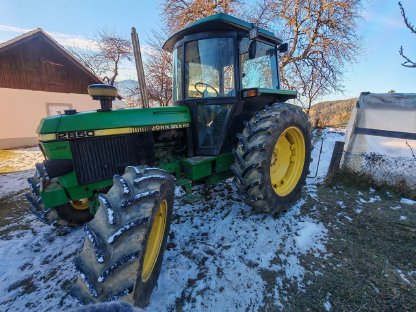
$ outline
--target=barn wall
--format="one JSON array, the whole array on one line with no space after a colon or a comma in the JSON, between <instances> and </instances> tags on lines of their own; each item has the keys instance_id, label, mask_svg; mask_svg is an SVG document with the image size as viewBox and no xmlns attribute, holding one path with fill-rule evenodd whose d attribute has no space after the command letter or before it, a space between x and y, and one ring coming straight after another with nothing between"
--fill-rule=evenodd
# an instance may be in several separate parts
<instances>
[{"instance_id":1,"label":"barn wall","mask_svg":"<svg viewBox=\"0 0 416 312\"><path fill-rule=\"evenodd\" d=\"M37 138L36 129L41 119L47 116L47 105L52 104L71 104L71 106L79 111L95 110L99 108L99 102L91 99L88 95L80 94L72 94L11 89L5 88L0 88L0 149L12 148L37 144Z\"/></svg>"},{"instance_id":2,"label":"barn wall","mask_svg":"<svg viewBox=\"0 0 416 312\"><path fill-rule=\"evenodd\" d=\"M73 60L51 44L49 39L41 33L28 40L20 43L0 53L0 88L6 88L32 90L53 92L68 93L87 94L87 85L101 82L75 64Z\"/></svg>"}]
</instances>

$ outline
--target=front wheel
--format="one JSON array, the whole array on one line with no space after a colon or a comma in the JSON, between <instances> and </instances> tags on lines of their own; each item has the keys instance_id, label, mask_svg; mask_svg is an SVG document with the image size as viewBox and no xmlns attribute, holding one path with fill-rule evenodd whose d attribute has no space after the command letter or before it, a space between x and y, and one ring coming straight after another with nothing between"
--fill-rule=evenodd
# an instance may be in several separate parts
<instances>
[{"instance_id":1,"label":"front wheel","mask_svg":"<svg viewBox=\"0 0 416 312\"><path fill-rule=\"evenodd\" d=\"M148 304L160 272L172 215L174 196L174 185L172 176L163 170L157 168L139 167L127 167L124 176L114 176L114 184L106 195L99 195L100 205L94 218L85 228L87 234L82 251L75 260L76 267L80 271L80 275L72 290L72 294L84 303L98 302L115 300L132 294L135 306L143 307Z\"/></svg>"},{"instance_id":2,"label":"front wheel","mask_svg":"<svg viewBox=\"0 0 416 312\"><path fill-rule=\"evenodd\" d=\"M255 114L245 125L242 133L238 136L239 140L238 146L234 151L236 161L231 167L236 176L236 186L246 201L257 211L277 214L287 209L300 196L302 188L305 182L311 157L311 127L306 114L298 106L282 103L277 103Z\"/></svg>"}]
</instances>

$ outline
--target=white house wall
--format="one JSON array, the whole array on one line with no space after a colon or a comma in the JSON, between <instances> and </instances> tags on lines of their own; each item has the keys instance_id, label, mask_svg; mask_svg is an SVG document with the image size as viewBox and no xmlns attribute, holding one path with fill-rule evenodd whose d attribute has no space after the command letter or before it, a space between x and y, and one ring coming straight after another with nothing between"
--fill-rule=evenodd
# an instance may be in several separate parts
<instances>
[{"instance_id":1,"label":"white house wall","mask_svg":"<svg viewBox=\"0 0 416 312\"><path fill-rule=\"evenodd\" d=\"M17 147L35 145L38 140L36 130L42 118L47 116L48 105L54 104L62 108L69 104L73 108L79 111L97 110L100 105L98 101L93 101L89 95L85 94L72 94L27 90L0 88L0 149L13 148Z\"/></svg>"}]
</instances>

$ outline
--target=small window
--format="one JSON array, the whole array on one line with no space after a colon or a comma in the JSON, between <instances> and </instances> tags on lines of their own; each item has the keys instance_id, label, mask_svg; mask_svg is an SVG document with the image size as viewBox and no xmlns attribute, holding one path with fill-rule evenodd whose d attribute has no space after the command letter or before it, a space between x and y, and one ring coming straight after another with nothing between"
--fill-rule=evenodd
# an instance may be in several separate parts
<instances>
[{"instance_id":1,"label":"small window","mask_svg":"<svg viewBox=\"0 0 416 312\"><path fill-rule=\"evenodd\" d=\"M249 54L248 52L241 55L241 65L242 87L243 89L252 88L265 88L274 89L278 88L277 58L276 55L276 46L271 45L261 42L257 42L256 56L252 59L249 59Z\"/></svg>"},{"instance_id":2,"label":"small window","mask_svg":"<svg viewBox=\"0 0 416 312\"><path fill-rule=\"evenodd\" d=\"M64 114L64 111L72 108L72 105L70 104L48 103L46 104L47 110L47 116L60 115Z\"/></svg>"}]
</instances>

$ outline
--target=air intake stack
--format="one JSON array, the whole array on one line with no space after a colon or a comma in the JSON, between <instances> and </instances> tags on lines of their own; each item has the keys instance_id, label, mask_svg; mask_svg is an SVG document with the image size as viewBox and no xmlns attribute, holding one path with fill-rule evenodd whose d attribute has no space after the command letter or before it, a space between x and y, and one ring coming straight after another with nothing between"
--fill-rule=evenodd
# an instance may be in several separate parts
<instances>
[{"instance_id":1,"label":"air intake stack","mask_svg":"<svg viewBox=\"0 0 416 312\"><path fill-rule=\"evenodd\" d=\"M106 112L111 111L112 107L112 101L117 97L118 93L117 89L113 86L105 84L93 84L88 86L88 93L93 99L94 100L99 100L102 108L96 111L102 112Z\"/></svg>"}]
</instances>

